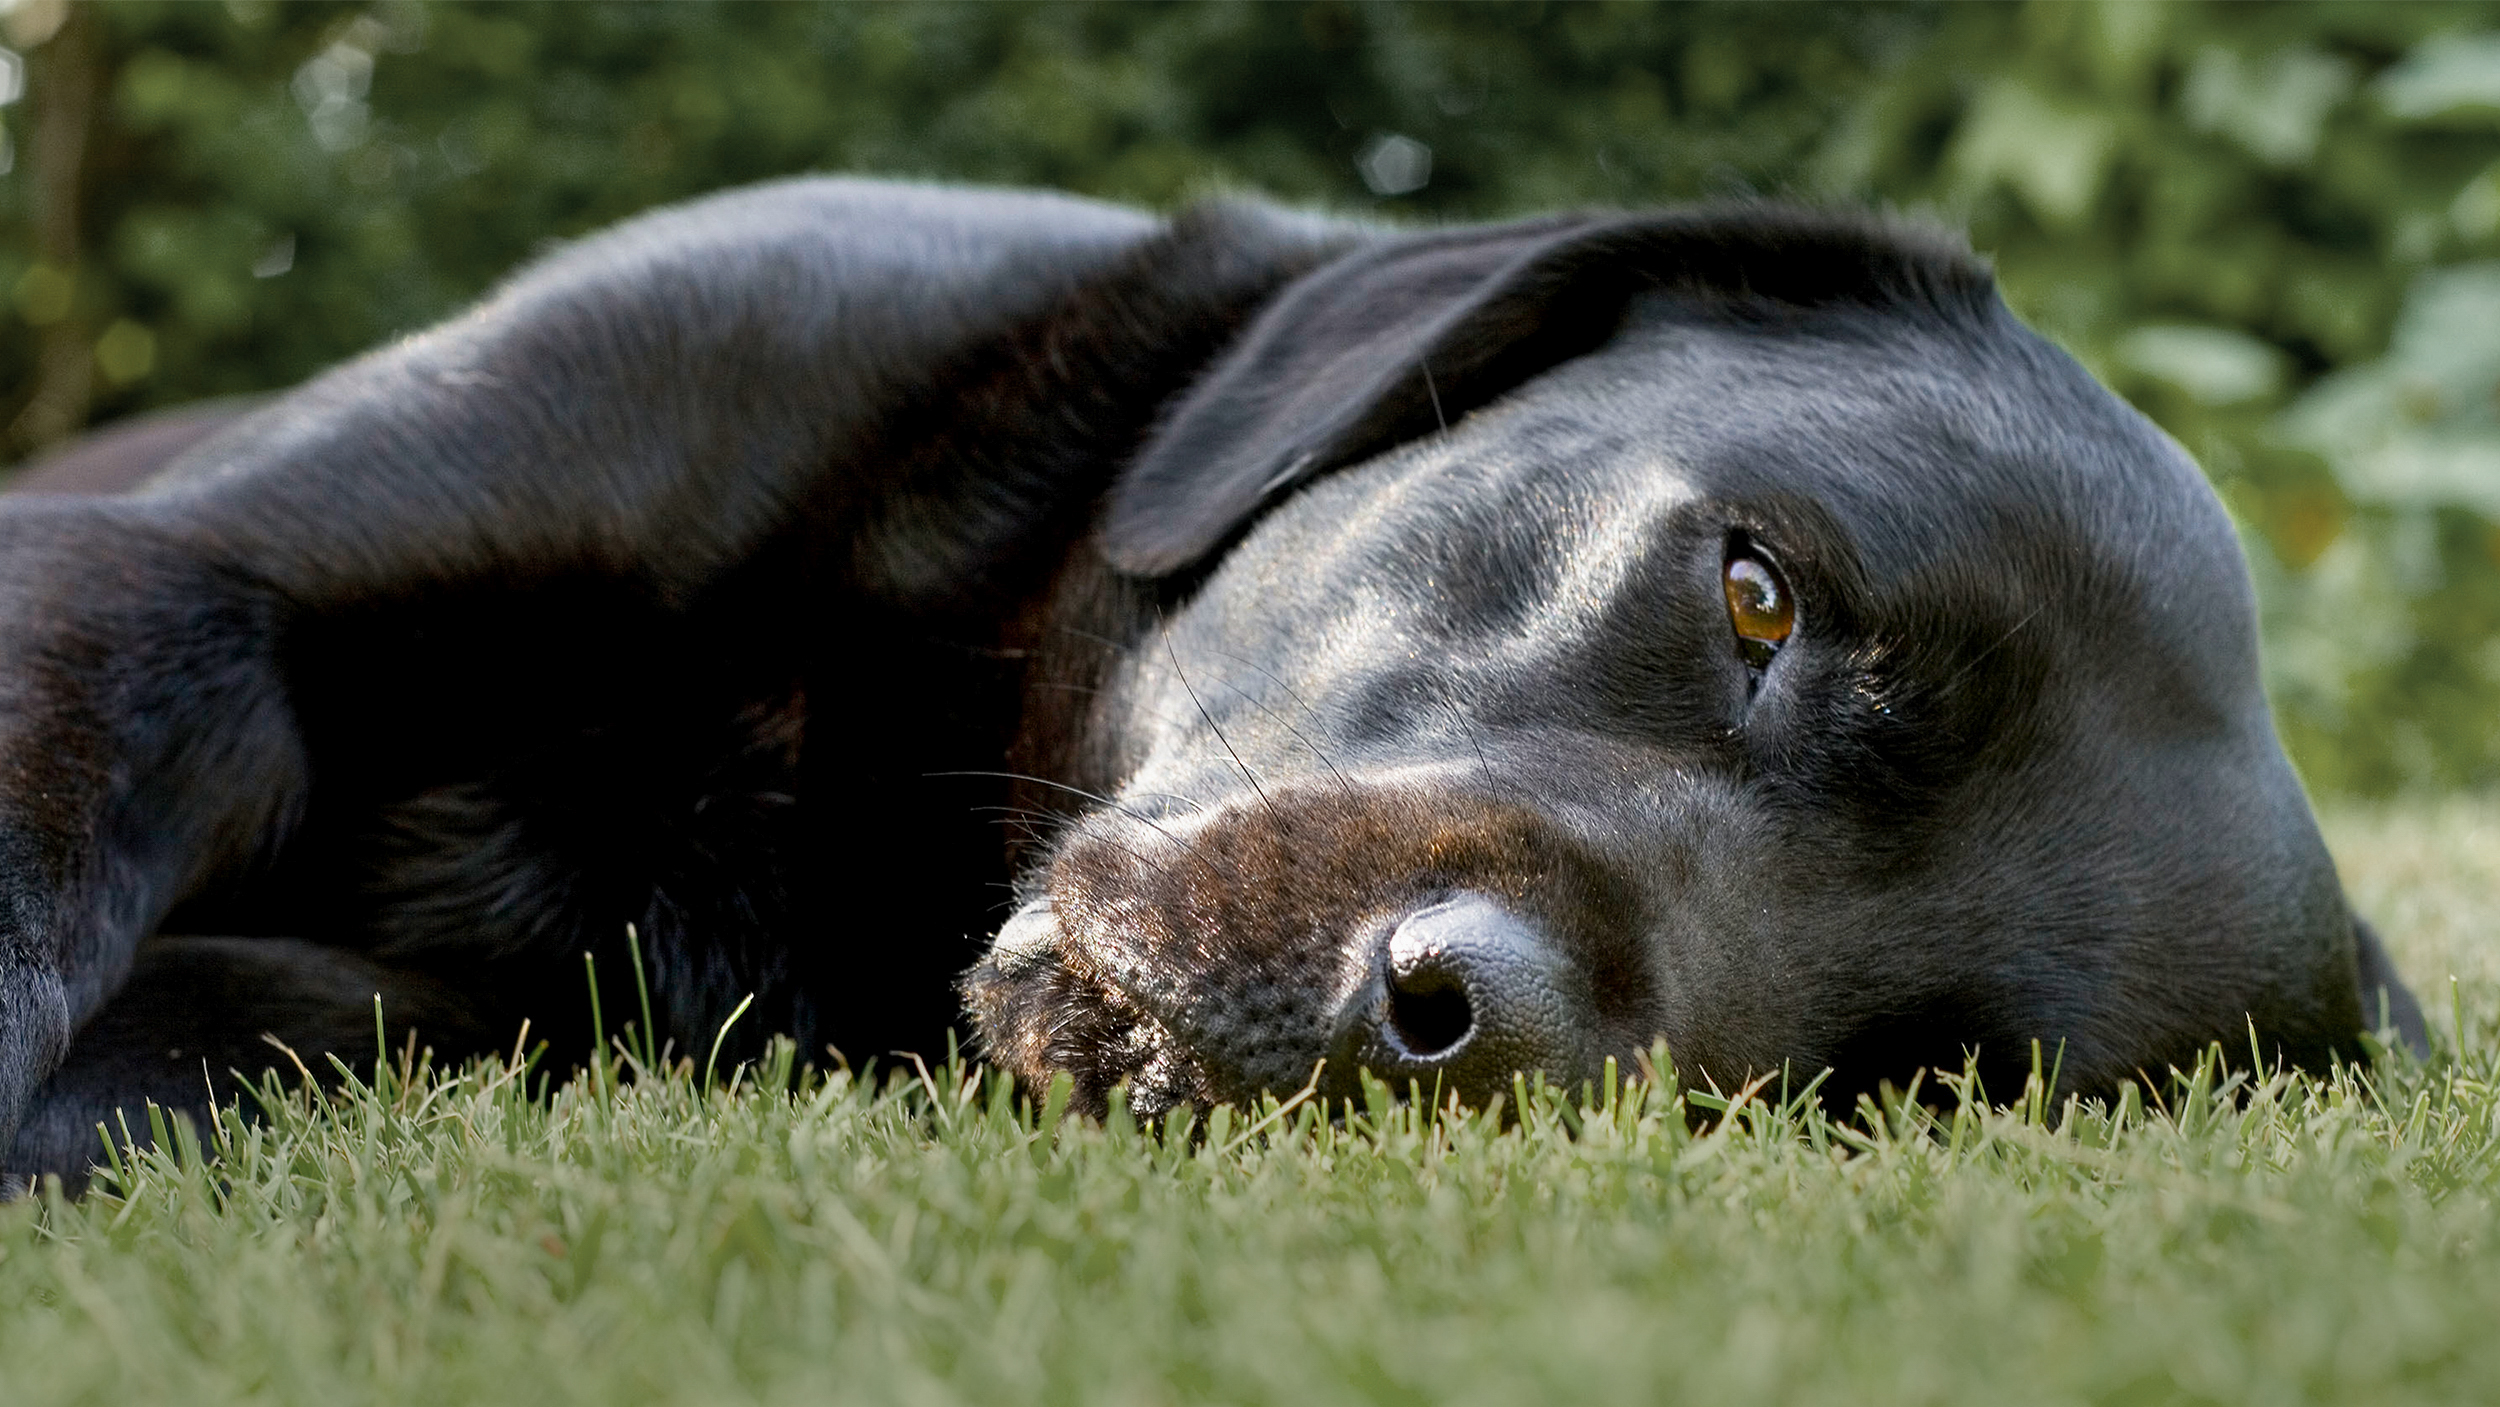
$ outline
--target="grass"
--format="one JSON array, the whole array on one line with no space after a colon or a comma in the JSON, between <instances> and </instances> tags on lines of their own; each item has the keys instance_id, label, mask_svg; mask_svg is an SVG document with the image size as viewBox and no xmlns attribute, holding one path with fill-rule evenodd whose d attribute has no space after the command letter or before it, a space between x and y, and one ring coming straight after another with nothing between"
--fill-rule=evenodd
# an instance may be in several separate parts
<instances>
[{"instance_id":1,"label":"grass","mask_svg":"<svg viewBox=\"0 0 2500 1407\"><path fill-rule=\"evenodd\" d=\"M220 1130L214 1168L188 1140L124 1166L90 1199L0 1209L0 1403L559 1403L1764 1402L2279 1403L2485 1400L2500 1393L2500 1011L2500 806L2459 802L2333 818L2349 881L2434 1006L2443 1058L2325 1080L2192 1077L2162 1101L2070 1110L1899 1107L1867 1129L1837 1126L1766 1091L1699 1136L1665 1093L1633 1087L1583 1103L1534 1092L1514 1126L1373 1102L1330 1122L1305 1105L1218 1116L1197 1140L1129 1123L1058 1124L960 1067L870 1088L841 1075L773 1093L779 1071L574 1084L534 1098L520 1067L483 1066L446 1079L401 1069L323 1101L271 1087L272 1119Z\"/></svg>"}]
</instances>

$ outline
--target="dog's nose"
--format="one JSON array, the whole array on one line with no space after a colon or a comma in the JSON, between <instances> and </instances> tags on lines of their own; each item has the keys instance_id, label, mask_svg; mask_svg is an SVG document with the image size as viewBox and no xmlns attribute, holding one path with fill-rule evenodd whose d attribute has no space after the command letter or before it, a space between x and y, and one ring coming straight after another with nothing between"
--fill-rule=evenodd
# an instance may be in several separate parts
<instances>
[{"instance_id":1,"label":"dog's nose","mask_svg":"<svg viewBox=\"0 0 2500 1407\"><path fill-rule=\"evenodd\" d=\"M1426 1095L1456 1093L1475 1104L1508 1087L1512 1074L1541 1071L1560 1083L1582 1079L1583 1052L1593 1035L1582 982L1573 963L1529 923L1483 895L1467 893L1424 907L1401 920L1387 942L1385 982L1369 1064L1395 1081L1416 1080Z\"/></svg>"}]
</instances>

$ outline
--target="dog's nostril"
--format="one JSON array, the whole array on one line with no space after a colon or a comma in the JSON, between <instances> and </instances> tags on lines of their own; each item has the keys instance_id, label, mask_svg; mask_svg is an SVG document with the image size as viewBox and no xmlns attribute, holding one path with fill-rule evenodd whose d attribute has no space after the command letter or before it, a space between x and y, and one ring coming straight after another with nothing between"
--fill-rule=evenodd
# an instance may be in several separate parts
<instances>
[{"instance_id":1,"label":"dog's nostril","mask_svg":"<svg viewBox=\"0 0 2500 1407\"><path fill-rule=\"evenodd\" d=\"M1506 1086L1514 1071L1542 1070L1564 1079L1580 1073L1575 1051L1590 1020L1585 1008L1569 999L1574 970L1535 925L1485 894L1461 891L1400 917L1384 944L1382 985L1370 989L1367 1024L1356 1039L1370 1042L1365 1058L1390 1077L1429 1077L1475 1100Z\"/></svg>"},{"instance_id":2,"label":"dog's nostril","mask_svg":"<svg viewBox=\"0 0 2500 1407\"><path fill-rule=\"evenodd\" d=\"M1450 974L1432 968L1396 978L1391 987L1388 1015L1390 1029L1407 1054L1424 1059L1437 1056L1460 1044L1473 1031L1474 1014L1464 985Z\"/></svg>"}]
</instances>

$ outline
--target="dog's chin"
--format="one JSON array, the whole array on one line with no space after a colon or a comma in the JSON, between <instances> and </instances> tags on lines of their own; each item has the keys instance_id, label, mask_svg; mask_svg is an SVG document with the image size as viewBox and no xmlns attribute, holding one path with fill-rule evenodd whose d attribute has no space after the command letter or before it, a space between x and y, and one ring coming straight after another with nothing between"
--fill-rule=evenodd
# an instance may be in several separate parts
<instances>
[{"instance_id":1,"label":"dog's chin","mask_svg":"<svg viewBox=\"0 0 2500 1407\"><path fill-rule=\"evenodd\" d=\"M984 1058L1013 1076L1027 1092L1038 1098L1063 1071L1073 1080L1072 1109L1098 1117L1107 1111L1112 1090L1125 1086L1128 1108L1143 1117L1156 1117L1181 1106L1204 1107L1217 1101L1205 1071L1165 1025L1076 954L1064 951L1064 940L1045 903L1026 908L1000 932L989 953L964 978L962 988Z\"/></svg>"}]
</instances>

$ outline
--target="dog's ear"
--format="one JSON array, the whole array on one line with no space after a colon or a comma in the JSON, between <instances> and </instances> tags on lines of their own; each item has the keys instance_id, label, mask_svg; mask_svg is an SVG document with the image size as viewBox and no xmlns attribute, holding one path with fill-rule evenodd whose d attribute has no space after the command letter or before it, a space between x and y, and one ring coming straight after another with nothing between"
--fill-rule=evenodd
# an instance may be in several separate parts
<instances>
[{"instance_id":1,"label":"dog's ear","mask_svg":"<svg viewBox=\"0 0 2500 1407\"><path fill-rule=\"evenodd\" d=\"M1295 484L1432 432L1548 368L1594 349L1615 333L1629 298L1646 289L1672 287L1753 304L1883 303L1904 297L1994 308L1994 284L1960 241L1939 231L1858 216L1765 205L1743 205L1636 215L1570 215L1396 237L1339 257L1288 285L1172 411L1113 487L1102 523L1102 546L1111 565L1132 575L1159 576L1187 569L1238 532L1275 496Z\"/></svg>"},{"instance_id":2,"label":"dog's ear","mask_svg":"<svg viewBox=\"0 0 2500 1407\"><path fill-rule=\"evenodd\" d=\"M1179 403L1115 485L1103 524L1104 551L1115 568L1146 577L1184 569L1229 537L1275 495L1292 484L1427 433L1543 368L1596 347L1619 318L1620 298L1573 298L1571 285L1587 261L1555 258L1608 220L1571 215L1401 238L1338 258L1288 287Z\"/></svg>"}]
</instances>

